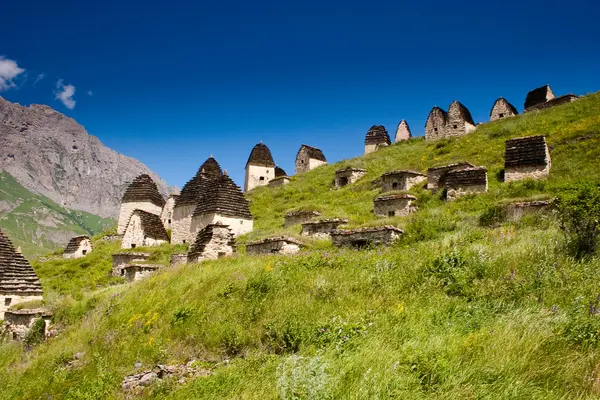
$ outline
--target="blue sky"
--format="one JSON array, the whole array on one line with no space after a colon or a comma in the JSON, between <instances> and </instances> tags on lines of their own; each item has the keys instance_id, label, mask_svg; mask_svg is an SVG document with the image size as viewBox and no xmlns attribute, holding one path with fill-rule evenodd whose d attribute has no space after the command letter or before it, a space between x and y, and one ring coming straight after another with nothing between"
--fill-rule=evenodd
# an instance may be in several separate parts
<instances>
[{"instance_id":1,"label":"blue sky","mask_svg":"<svg viewBox=\"0 0 600 400\"><path fill-rule=\"evenodd\" d=\"M302 143L320 147L332 162L362 154L365 133L372 124L383 124L392 135L399 121L406 118L414 135L422 135L427 114L435 104L445 108L456 98L468 107L477 123L486 121L495 98L503 95L521 111L527 90L549 83L556 94L595 92L600 89L600 2L589 0L556 1L548 0L490 2L480 1L293 1L253 1L87 2L39 1L3 3L0 30L0 55L5 63L11 59L20 73L2 81L0 67L0 96L22 104L44 103L76 119L107 146L144 162L172 185L182 186L211 153L242 187L244 167L251 148L261 140L270 147L276 162L291 175L296 152Z\"/></svg>"}]
</instances>

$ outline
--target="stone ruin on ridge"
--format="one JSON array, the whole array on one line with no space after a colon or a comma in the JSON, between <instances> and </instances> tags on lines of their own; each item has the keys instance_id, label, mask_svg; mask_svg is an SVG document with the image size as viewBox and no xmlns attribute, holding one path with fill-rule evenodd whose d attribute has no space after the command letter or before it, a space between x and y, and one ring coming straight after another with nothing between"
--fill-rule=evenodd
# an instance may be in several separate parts
<instances>
[{"instance_id":1,"label":"stone ruin on ridge","mask_svg":"<svg viewBox=\"0 0 600 400\"><path fill-rule=\"evenodd\" d=\"M146 278L153 274L164 266L157 264L146 264L132 263L127 265L123 267L124 273L123 277L129 282L138 281Z\"/></svg>"},{"instance_id":2,"label":"stone ruin on ridge","mask_svg":"<svg viewBox=\"0 0 600 400\"><path fill-rule=\"evenodd\" d=\"M551 166L551 159L545 137L541 135L506 140L505 145L505 164L504 181L507 182L529 178L534 179L540 179L548 176Z\"/></svg>"},{"instance_id":3,"label":"stone ruin on ridge","mask_svg":"<svg viewBox=\"0 0 600 400\"><path fill-rule=\"evenodd\" d=\"M383 217L405 216L412 212L416 211L416 207L412 205L415 200L416 202L416 197L409 194L394 194L390 195L384 195L377 197L374 201L374 212L376 216Z\"/></svg>"},{"instance_id":4,"label":"stone ruin on ridge","mask_svg":"<svg viewBox=\"0 0 600 400\"><path fill-rule=\"evenodd\" d=\"M178 194L171 194L167 200L163 208L160 216L165 229L169 230L173 228L172 227L173 213L176 201L179 196Z\"/></svg>"},{"instance_id":5,"label":"stone ruin on ridge","mask_svg":"<svg viewBox=\"0 0 600 400\"><path fill-rule=\"evenodd\" d=\"M368 172L365 169L349 167L335 171L335 187L340 188L353 183L358 180Z\"/></svg>"},{"instance_id":6,"label":"stone ruin on ridge","mask_svg":"<svg viewBox=\"0 0 600 400\"><path fill-rule=\"evenodd\" d=\"M128 252L114 253L112 256L112 268L111 275L117 277L121 276L124 277L126 272L126 266L130 264L144 262L150 257L150 253L139 252L135 252L132 251Z\"/></svg>"},{"instance_id":7,"label":"stone ruin on ridge","mask_svg":"<svg viewBox=\"0 0 600 400\"><path fill-rule=\"evenodd\" d=\"M361 249L366 247L380 245L387 245L391 244L401 236L404 232L400 229L392 226L380 226L376 227L368 227L349 230L335 230L331 232L331 236L333 245L339 247L344 247Z\"/></svg>"},{"instance_id":8,"label":"stone ruin on ridge","mask_svg":"<svg viewBox=\"0 0 600 400\"><path fill-rule=\"evenodd\" d=\"M271 187L277 187L282 186L290 182L290 178L289 178L284 170L278 166L275 166L275 178L274 178L269 182L268 186Z\"/></svg>"},{"instance_id":9,"label":"stone ruin on ridge","mask_svg":"<svg viewBox=\"0 0 600 400\"><path fill-rule=\"evenodd\" d=\"M427 175L427 189L432 191L436 191L443 188L443 181L447 173L452 170L457 170L471 168L475 166L470 163L466 162L460 162L447 165L429 168Z\"/></svg>"},{"instance_id":10,"label":"stone ruin on ridge","mask_svg":"<svg viewBox=\"0 0 600 400\"><path fill-rule=\"evenodd\" d=\"M395 141L396 143L401 141L408 140L412 138L412 135L409 127L407 122L403 119L402 119L397 128L395 136Z\"/></svg>"},{"instance_id":11,"label":"stone ruin on ridge","mask_svg":"<svg viewBox=\"0 0 600 400\"><path fill-rule=\"evenodd\" d=\"M533 201L519 202L513 203L508 205L506 210L507 212L507 220L512 221L516 221L520 220L523 216L528 215L532 215L537 214L544 211L549 207L550 203L548 200L537 200Z\"/></svg>"},{"instance_id":12,"label":"stone ruin on ridge","mask_svg":"<svg viewBox=\"0 0 600 400\"><path fill-rule=\"evenodd\" d=\"M505 118L513 116L518 115L517 109L503 97L499 97L495 102L490 112L490 121L494 121Z\"/></svg>"},{"instance_id":13,"label":"stone ruin on ridge","mask_svg":"<svg viewBox=\"0 0 600 400\"><path fill-rule=\"evenodd\" d=\"M191 243L196 239L196 232L191 232L191 228L192 216L200 200L206 193L209 187L215 184L222 176L222 171L216 160L211 156L202 164L193 178L185 184L175 202L173 213L173 217L171 241L172 244Z\"/></svg>"},{"instance_id":14,"label":"stone ruin on ridge","mask_svg":"<svg viewBox=\"0 0 600 400\"><path fill-rule=\"evenodd\" d=\"M295 173L298 174L311 170L327 163L326 159L323 153L320 149L303 144L302 144L297 154L295 162Z\"/></svg>"},{"instance_id":15,"label":"stone ruin on ridge","mask_svg":"<svg viewBox=\"0 0 600 400\"><path fill-rule=\"evenodd\" d=\"M209 224L203 229L199 231L197 236L187 255L187 262L196 263L205 260L212 260L232 255L235 251L235 237L228 225L218 224Z\"/></svg>"},{"instance_id":16,"label":"stone ruin on ridge","mask_svg":"<svg viewBox=\"0 0 600 400\"><path fill-rule=\"evenodd\" d=\"M425 134L426 140L431 140L435 139L462 136L474 131L476 127L470 112L462 103L454 100L449 107L447 112L436 106L431 110L427 119L425 127Z\"/></svg>"},{"instance_id":17,"label":"stone ruin on ridge","mask_svg":"<svg viewBox=\"0 0 600 400\"><path fill-rule=\"evenodd\" d=\"M27 260L19 253L15 249L6 235L0 230L0 320L4 320L4 314L10 307L20 303L43 299L42 294L42 286L35 272Z\"/></svg>"},{"instance_id":18,"label":"stone ruin on ridge","mask_svg":"<svg viewBox=\"0 0 600 400\"><path fill-rule=\"evenodd\" d=\"M475 193L487 192L488 188L487 169L484 167L470 167L470 168L450 170L445 176L443 182L443 186L446 191L446 197L449 201L468 194Z\"/></svg>"},{"instance_id":19,"label":"stone ruin on ridge","mask_svg":"<svg viewBox=\"0 0 600 400\"><path fill-rule=\"evenodd\" d=\"M415 185L419 184L427 179L426 175L417 171L403 170L399 170L395 171L391 171L383 174L380 179L381 183L382 192L386 192L398 190L405 191L410 190Z\"/></svg>"},{"instance_id":20,"label":"stone ruin on ridge","mask_svg":"<svg viewBox=\"0 0 600 400\"><path fill-rule=\"evenodd\" d=\"M84 257L88 254L93 250L92 245L90 238L86 235L82 235L71 238L64 250L63 257L66 259L72 259Z\"/></svg>"},{"instance_id":21,"label":"stone ruin on ridge","mask_svg":"<svg viewBox=\"0 0 600 400\"><path fill-rule=\"evenodd\" d=\"M365 137L365 150L364 154L368 154L377 151L381 147L386 147L391 145L390 138L386 129L383 125L373 125L368 131Z\"/></svg>"},{"instance_id":22,"label":"stone ruin on ridge","mask_svg":"<svg viewBox=\"0 0 600 400\"><path fill-rule=\"evenodd\" d=\"M348 220L344 219L335 218L331 219L325 219L314 221L310 221L302 223L301 236L311 236L316 238L325 239L330 237L331 232L339 227L340 225L348 223Z\"/></svg>"},{"instance_id":23,"label":"stone ruin on ridge","mask_svg":"<svg viewBox=\"0 0 600 400\"><path fill-rule=\"evenodd\" d=\"M134 210L139 209L157 215L161 215L165 200L159 192L157 186L150 176L146 174L142 174L134 179L134 180L127 188L122 198L118 222L117 234L121 235L124 234L130 217Z\"/></svg>"},{"instance_id":24,"label":"stone ruin on ridge","mask_svg":"<svg viewBox=\"0 0 600 400\"><path fill-rule=\"evenodd\" d=\"M122 240L122 249L141 247L157 246L169 242L169 238L159 215L152 214L142 210L134 210L131 216Z\"/></svg>"},{"instance_id":25,"label":"stone ruin on ridge","mask_svg":"<svg viewBox=\"0 0 600 400\"><path fill-rule=\"evenodd\" d=\"M48 310L41 308L33 309L7 310L4 313L4 323L6 331L11 339L14 340L23 341L37 320L41 319L44 321L44 337L45 337L51 322L52 315Z\"/></svg>"},{"instance_id":26,"label":"stone ruin on ridge","mask_svg":"<svg viewBox=\"0 0 600 400\"><path fill-rule=\"evenodd\" d=\"M557 97L556 98L549 85L548 84L530 91L527 95L524 107L524 112L536 111L571 102L578 99L577 95L569 94Z\"/></svg>"},{"instance_id":27,"label":"stone ruin on ridge","mask_svg":"<svg viewBox=\"0 0 600 400\"><path fill-rule=\"evenodd\" d=\"M298 211L294 211L286 213L284 217L284 227L287 227L302 223L307 222L321 215L319 212L311 210L300 210Z\"/></svg>"},{"instance_id":28,"label":"stone ruin on ridge","mask_svg":"<svg viewBox=\"0 0 600 400\"><path fill-rule=\"evenodd\" d=\"M302 248L302 243L294 238L280 236L282 237L275 237L247 243L246 248L246 253L258 255L265 254L280 254L284 255L297 253Z\"/></svg>"},{"instance_id":29,"label":"stone ruin on ridge","mask_svg":"<svg viewBox=\"0 0 600 400\"><path fill-rule=\"evenodd\" d=\"M247 192L257 187L267 185L276 176L275 165L272 155L268 147L261 142L254 146L247 161L245 169L245 180L244 191Z\"/></svg>"}]
</instances>

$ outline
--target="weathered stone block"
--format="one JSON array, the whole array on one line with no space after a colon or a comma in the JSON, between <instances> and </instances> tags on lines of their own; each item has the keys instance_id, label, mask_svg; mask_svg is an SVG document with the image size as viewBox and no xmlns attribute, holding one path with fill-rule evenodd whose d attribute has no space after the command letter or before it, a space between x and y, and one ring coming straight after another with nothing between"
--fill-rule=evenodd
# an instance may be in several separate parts
<instances>
[{"instance_id":1,"label":"weathered stone block","mask_svg":"<svg viewBox=\"0 0 600 400\"><path fill-rule=\"evenodd\" d=\"M124 267L131 263L143 261L147 260L150 256L150 253L136 252L123 252L119 253L112 254L112 276L125 276L125 272Z\"/></svg>"},{"instance_id":2,"label":"weathered stone block","mask_svg":"<svg viewBox=\"0 0 600 400\"><path fill-rule=\"evenodd\" d=\"M416 171L404 170L396 170L398 171L393 171L383 174L380 179L382 192L386 192L396 190L410 190L415 185L419 184L427 179L426 175Z\"/></svg>"},{"instance_id":3,"label":"weathered stone block","mask_svg":"<svg viewBox=\"0 0 600 400\"><path fill-rule=\"evenodd\" d=\"M338 170L335 173L335 186L338 188L351 184L355 182L367 173L365 169L349 167L344 169Z\"/></svg>"},{"instance_id":4,"label":"weathered stone block","mask_svg":"<svg viewBox=\"0 0 600 400\"><path fill-rule=\"evenodd\" d=\"M379 196L374 201L374 212L376 216L384 217L405 216L417 209L412 205L416 198L415 196L408 194L394 194L396 195Z\"/></svg>"},{"instance_id":5,"label":"weathered stone block","mask_svg":"<svg viewBox=\"0 0 600 400\"><path fill-rule=\"evenodd\" d=\"M539 201L520 202L509 204L507 207L507 219L510 221L516 221L520 219L526 215L530 215L542 212L548 209L550 202L545 200L537 200Z\"/></svg>"},{"instance_id":6,"label":"weathered stone block","mask_svg":"<svg viewBox=\"0 0 600 400\"><path fill-rule=\"evenodd\" d=\"M487 170L485 167L473 167L468 169L453 170L449 171L446 175L443 182L443 186L447 191L447 199L452 200L467 194L476 193L487 192L488 187Z\"/></svg>"},{"instance_id":7,"label":"weathered stone block","mask_svg":"<svg viewBox=\"0 0 600 400\"><path fill-rule=\"evenodd\" d=\"M504 181L509 182L528 178L533 179L540 179L548 176L551 166L551 160L549 151L544 136L538 135L507 140L505 143L506 148L505 153L505 166Z\"/></svg>"},{"instance_id":8,"label":"weathered stone block","mask_svg":"<svg viewBox=\"0 0 600 400\"><path fill-rule=\"evenodd\" d=\"M448 172L452 170L458 170L475 167L473 165L467 162L461 162L443 166L435 167L428 169L427 178L427 189L434 191L441 189L443 185L442 182Z\"/></svg>"},{"instance_id":9,"label":"weathered stone block","mask_svg":"<svg viewBox=\"0 0 600 400\"><path fill-rule=\"evenodd\" d=\"M295 211L287 213L284 217L284 227L287 227L302 223L307 222L321 215L318 211L303 210Z\"/></svg>"},{"instance_id":10,"label":"weathered stone block","mask_svg":"<svg viewBox=\"0 0 600 400\"><path fill-rule=\"evenodd\" d=\"M403 232L401 229L391 226L382 226L378 227L369 227L350 230L335 230L331 232L331 236L333 245L340 247L361 248L378 245L387 245L391 244L400 237Z\"/></svg>"},{"instance_id":11,"label":"weathered stone block","mask_svg":"<svg viewBox=\"0 0 600 400\"><path fill-rule=\"evenodd\" d=\"M293 254L298 252L302 248L302 243L294 238L281 236L283 237L276 237L264 239L259 241L249 242L246 246L246 253L249 254Z\"/></svg>"},{"instance_id":12,"label":"weathered stone block","mask_svg":"<svg viewBox=\"0 0 600 400\"><path fill-rule=\"evenodd\" d=\"M328 238L333 230L337 229L340 225L348 223L348 220L342 219L325 219L323 220L313 221L302 223L301 235L306 236L310 236L318 238Z\"/></svg>"}]
</instances>

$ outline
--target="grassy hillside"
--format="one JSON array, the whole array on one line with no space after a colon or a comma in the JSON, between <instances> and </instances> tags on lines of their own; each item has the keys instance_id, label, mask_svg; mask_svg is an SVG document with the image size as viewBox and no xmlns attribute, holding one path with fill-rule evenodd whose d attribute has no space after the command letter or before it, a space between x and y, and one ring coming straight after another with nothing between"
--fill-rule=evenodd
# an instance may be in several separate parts
<instances>
[{"instance_id":1,"label":"grassy hillside","mask_svg":"<svg viewBox=\"0 0 600 400\"><path fill-rule=\"evenodd\" d=\"M235 398L240 399L457 399L592 399L600 397L600 320L597 316L600 258L596 256L576 260L566 254L564 238L553 214L528 217L514 223L501 220L482 225L481 217L497 204L523 198L551 197L562 192L563 186L583 180L600 183L600 95L593 95L564 106L481 126L470 136L431 143L418 139L394 145L370 155L312 170L279 189L260 188L250 195L256 230L240 241L283 233L298 235L299 227L282 229L284 212L299 209L317 209L326 217L348 217L352 225L393 224L405 228L405 236L393 246L356 251L335 249L328 241L307 241L308 248L295 256L245 256L243 246L235 257L166 269L144 281L126 285L107 280L109 245L99 250L90 266L56 261L35 265L48 292L47 305L55 310L54 324L61 327L61 335L28 350L18 343L0 344L0 368L3 372L0 399L118 399L127 398L119 386L124 376L136 372L134 365L181 364L194 360L213 374L184 383L169 379L145 389L140 398L191 399ZM374 218L371 201L379 192L373 181L390 169L420 169L462 160L489 167L490 192L447 203L422 188L415 188L420 210L410 217ZM500 179L506 138L545 133L552 150L552 175L547 181L504 184ZM368 174L357 183L342 189L332 189L334 170L349 165L367 168ZM60 267L78 276L70 288L60 282ZM173 247L156 248L154 259L164 263ZM87 275L102 288L95 289L83 278ZM80 353L78 363L71 363L75 354Z\"/></svg>"},{"instance_id":2,"label":"grassy hillside","mask_svg":"<svg viewBox=\"0 0 600 400\"><path fill-rule=\"evenodd\" d=\"M108 218L102 218L85 212L69 210L61 206L44 196L31 193L5 171L0 171L0 228L6 232L16 246L21 246L24 254L30 258L64 246L68 241L70 237L80 234L96 234L115 225L115 220Z\"/></svg>"}]
</instances>

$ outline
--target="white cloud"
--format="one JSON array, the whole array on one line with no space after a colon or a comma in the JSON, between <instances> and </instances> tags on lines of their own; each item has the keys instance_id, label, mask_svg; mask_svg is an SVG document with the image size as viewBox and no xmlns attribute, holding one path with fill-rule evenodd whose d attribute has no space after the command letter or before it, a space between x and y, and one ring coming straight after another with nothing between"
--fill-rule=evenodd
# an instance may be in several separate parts
<instances>
[{"instance_id":1,"label":"white cloud","mask_svg":"<svg viewBox=\"0 0 600 400\"><path fill-rule=\"evenodd\" d=\"M88 90L87 94L89 95L87 96L93 96L93 94L92 90Z\"/></svg>"},{"instance_id":2,"label":"white cloud","mask_svg":"<svg viewBox=\"0 0 600 400\"><path fill-rule=\"evenodd\" d=\"M57 82L57 92L55 92L56 97L55 98L61 101L67 108L71 110L75 108L76 102L73 98L76 90L75 86L71 85L65 85L62 79Z\"/></svg>"},{"instance_id":3,"label":"white cloud","mask_svg":"<svg viewBox=\"0 0 600 400\"><path fill-rule=\"evenodd\" d=\"M39 81L43 80L46 76L46 74L45 73L41 73L39 74L38 74L33 84L35 86Z\"/></svg>"},{"instance_id":4,"label":"white cloud","mask_svg":"<svg viewBox=\"0 0 600 400\"><path fill-rule=\"evenodd\" d=\"M7 90L16 86L12 80L22 73L26 70L19 67L16 61L11 60L4 57L5 56L0 56L0 92Z\"/></svg>"}]
</instances>

